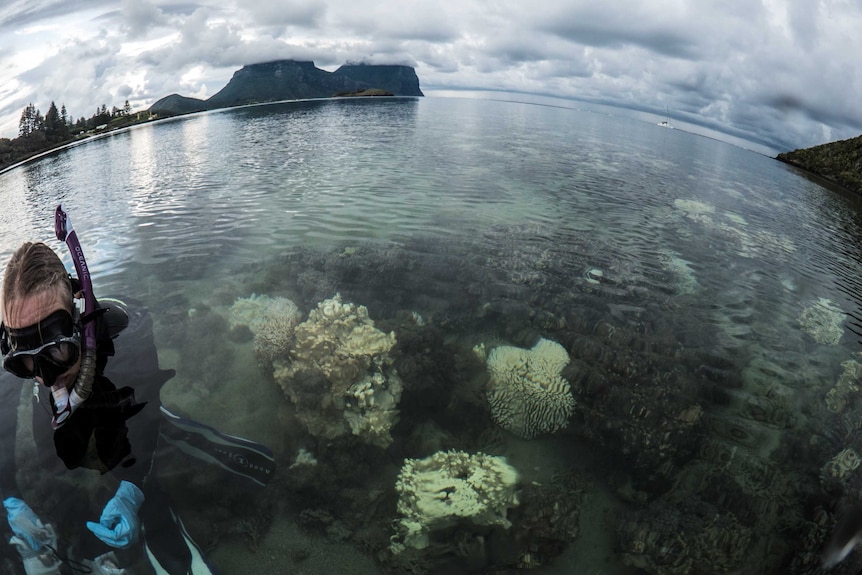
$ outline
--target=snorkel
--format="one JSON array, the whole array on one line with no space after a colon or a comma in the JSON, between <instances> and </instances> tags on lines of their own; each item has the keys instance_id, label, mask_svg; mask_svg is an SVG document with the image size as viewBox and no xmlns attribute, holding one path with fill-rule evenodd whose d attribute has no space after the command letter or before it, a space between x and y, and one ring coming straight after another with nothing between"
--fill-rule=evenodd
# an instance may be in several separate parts
<instances>
[{"instance_id":1,"label":"snorkel","mask_svg":"<svg viewBox=\"0 0 862 575\"><path fill-rule=\"evenodd\" d=\"M55 414L52 419L52 427L56 429L63 425L68 418L92 393L96 364L96 344L95 323L92 316L96 306L89 270L80 244L73 226L62 206L58 205L55 212L55 233L58 240L65 242L71 254L83 296L83 308L81 312L81 320L83 327L81 362L77 378L70 393L64 384L56 384L51 388L55 403Z\"/></svg>"}]
</instances>

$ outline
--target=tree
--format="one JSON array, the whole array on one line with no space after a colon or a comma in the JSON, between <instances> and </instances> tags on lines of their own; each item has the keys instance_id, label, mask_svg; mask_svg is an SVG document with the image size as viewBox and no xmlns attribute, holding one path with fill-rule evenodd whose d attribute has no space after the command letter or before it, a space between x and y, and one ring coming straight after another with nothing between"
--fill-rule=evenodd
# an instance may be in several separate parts
<instances>
[{"instance_id":1,"label":"tree","mask_svg":"<svg viewBox=\"0 0 862 575\"><path fill-rule=\"evenodd\" d=\"M54 102L52 100L44 121L46 138L50 142L58 142L66 139L67 132L64 130L65 124L62 120Z\"/></svg>"},{"instance_id":2,"label":"tree","mask_svg":"<svg viewBox=\"0 0 862 575\"><path fill-rule=\"evenodd\" d=\"M132 110L129 102L126 98L125 103L123 108L123 112L125 116L129 116L131 114Z\"/></svg>"},{"instance_id":3,"label":"tree","mask_svg":"<svg viewBox=\"0 0 862 575\"><path fill-rule=\"evenodd\" d=\"M19 137L27 138L42 128L43 120L41 114L32 102L24 108L19 123Z\"/></svg>"},{"instance_id":4,"label":"tree","mask_svg":"<svg viewBox=\"0 0 862 575\"><path fill-rule=\"evenodd\" d=\"M101 108L97 108L95 115L91 119L93 128L97 127L101 125L110 123L111 117L111 113L107 110L107 106L104 103Z\"/></svg>"}]
</instances>

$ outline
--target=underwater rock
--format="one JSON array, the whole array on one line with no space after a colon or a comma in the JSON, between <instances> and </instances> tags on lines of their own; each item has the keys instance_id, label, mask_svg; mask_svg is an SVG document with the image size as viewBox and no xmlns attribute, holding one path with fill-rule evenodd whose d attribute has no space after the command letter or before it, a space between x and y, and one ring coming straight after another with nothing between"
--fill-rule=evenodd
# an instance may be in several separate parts
<instances>
[{"instance_id":1,"label":"underwater rock","mask_svg":"<svg viewBox=\"0 0 862 575\"><path fill-rule=\"evenodd\" d=\"M388 447L392 440L389 430L398 419L398 404L403 386L394 368L389 353L396 342L394 332L387 334L375 328L366 308L352 303L342 303L340 294L319 303L306 320L294 329L294 339L288 358L278 358L273 363L273 378L296 408L296 415L314 436L331 439L351 432L373 446Z\"/></svg>"},{"instance_id":2,"label":"underwater rock","mask_svg":"<svg viewBox=\"0 0 862 575\"><path fill-rule=\"evenodd\" d=\"M441 452L424 459L406 459L398 476L395 488L399 495L397 510L400 517L395 524L396 533L391 539L390 550L397 554L408 548L423 549L431 545L430 533L457 526L500 526L508 530L511 524L507 517L507 510L518 505L515 489L518 481L518 472L502 458L479 453L474 455L458 451Z\"/></svg>"},{"instance_id":3,"label":"underwater rock","mask_svg":"<svg viewBox=\"0 0 862 575\"><path fill-rule=\"evenodd\" d=\"M585 481L572 474L563 474L546 483L540 484L534 482L524 486L518 495L520 504L511 514L512 527L511 532L518 553L517 566L522 569L533 568L549 564L578 538L580 530L579 522L583 492L588 486Z\"/></svg>"},{"instance_id":4,"label":"underwater rock","mask_svg":"<svg viewBox=\"0 0 862 575\"><path fill-rule=\"evenodd\" d=\"M731 514L721 513L714 507L696 502L692 509L680 510L679 506L655 504L620 522L618 529L619 546L625 563L657 575L679 575L693 573L722 573L732 571L742 566L744 561L749 558L748 551L751 545L752 530L742 524Z\"/></svg>"},{"instance_id":5,"label":"underwater rock","mask_svg":"<svg viewBox=\"0 0 862 575\"><path fill-rule=\"evenodd\" d=\"M817 302L803 310L798 319L801 328L807 333L818 343L825 345L837 345L843 334L844 313L834 302L826 298L819 298Z\"/></svg>"},{"instance_id":6,"label":"underwater rock","mask_svg":"<svg viewBox=\"0 0 862 575\"><path fill-rule=\"evenodd\" d=\"M570 385L560 374L569 361L568 353L559 343L542 338L529 350L510 346L494 347L487 356L487 369L490 376L487 395L493 419L501 427L523 438L530 439L540 434L553 433L566 426L575 404ZM478 347L473 349L480 358L484 352L484 347Z\"/></svg>"}]
</instances>

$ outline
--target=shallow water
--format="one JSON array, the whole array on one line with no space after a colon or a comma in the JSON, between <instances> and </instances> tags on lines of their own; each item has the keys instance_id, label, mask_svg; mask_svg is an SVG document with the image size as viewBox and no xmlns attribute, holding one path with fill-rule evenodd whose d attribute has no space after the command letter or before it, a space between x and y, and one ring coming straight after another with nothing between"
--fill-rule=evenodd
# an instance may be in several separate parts
<instances>
[{"instance_id":1,"label":"shallow water","mask_svg":"<svg viewBox=\"0 0 862 575\"><path fill-rule=\"evenodd\" d=\"M177 369L161 400L203 422L271 446L279 462L278 475L266 489L252 493L181 461L163 471L192 533L222 573L273 572L285 564L310 573L402 571L388 547L396 512L395 478L404 458L424 457L442 448L503 455L518 471L523 485L543 485L510 511L512 529L447 532L437 568L466 571L542 564L543 572L680 573L704 565L741 572L809 572L838 504L860 487L854 473L830 476L828 462L846 447L862 452L856 420L856 378L840 377L859 349L860 206L857 198L821 187L769 158L676 130L589 112L507 102L427 98L284 103L203 114L142 126L87 143L0 175L0 254L3 260L25 239L49 240L53 205L63 202L82 238L98 294L122 294L144 301L154 314L161 365ZM252 341L229 328L230 305L253 294L290 298L304 314L339 292L343 301L367 306L369 318L399 341L391 354L404 386L391 446L369 446L351 437L315 438L295 407L255 358ZM561 343L572 359L564 371L577 404L567 427L556 434L525 441L499 429L490 418L483 391L488 375L472 350L477 344L531 347L541 337ZM580 526L575 534L537 513L553 498L568 502L564 516ZM298 471L290 466L302 447L317 456L320 468ZM519 521L547 531L539 544L518 533ZM529 540L534 551L501 552Z\"/></svg>"}]
</instances>

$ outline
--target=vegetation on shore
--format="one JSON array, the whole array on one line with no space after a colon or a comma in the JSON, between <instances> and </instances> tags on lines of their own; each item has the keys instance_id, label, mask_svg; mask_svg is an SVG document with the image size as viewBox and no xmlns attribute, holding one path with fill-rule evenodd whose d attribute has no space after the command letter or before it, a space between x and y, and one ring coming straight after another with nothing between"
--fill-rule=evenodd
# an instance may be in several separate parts
<instances>
[{"instance_id":1,"label":"vegetation on shore","mask_svg":"<svg viewBox=\"0 0 862 575\"><path fill-rule=\"evenodd\" d=\"M89 120L82 117L76 121L68 115L64 105L58 110L53 101L45 116L31 103L22 112L18 138L0 138L0 171L33 157L95 135L144 122L201 111L257 103L312 98L384 96L399 95L422 96L415 70L410 66L394 65L347 64L332 73L318 68L310 61L278 60L270 62L248 65L237 71L228 84L207 101L172 94L157 101L147 110L133 113L127 100L123 108L114 107L110 112L103 104Z\"/></svg>"},{"instance_id":2,"label":"vegetation on shore","mask_svg":"<svg viewBox=\"0 0 862 575\"><path fill-rule=\"evenodd\" d=\"M133 113L127 100L123 108L114 107L110 112L104 104L89 118L82 117L77 120L68 115L64 104L58 109L53 101L44 117L32 103L24 108L19 125L19 134L17 138L0 138L0 171L34 156L100 133L117 129L152 119L148 112Z\"/></svg>"},{"instance_id":3,"label":"vegetation on shore","mask_svg":"<svg viewBox=\"0 0 862 575\"><path fill-rule=\"evenodd\" d=\"M373 88L369 89L365 89L357 91L336 93L333 97L366 97L389 96L394 96L394 94L382 89Z\"/></svg>"},{"instance_id":4,"label":"vegetation on shore","mask_svg":"<svg viewBox=\"0 0 862 575\"><path fill-rule=\"evenodd\" d=\"M862 193L862 136L780 154L775 158L780 161L795 166L822 177L855 192Z\"/></svg>"}]
</instances>

